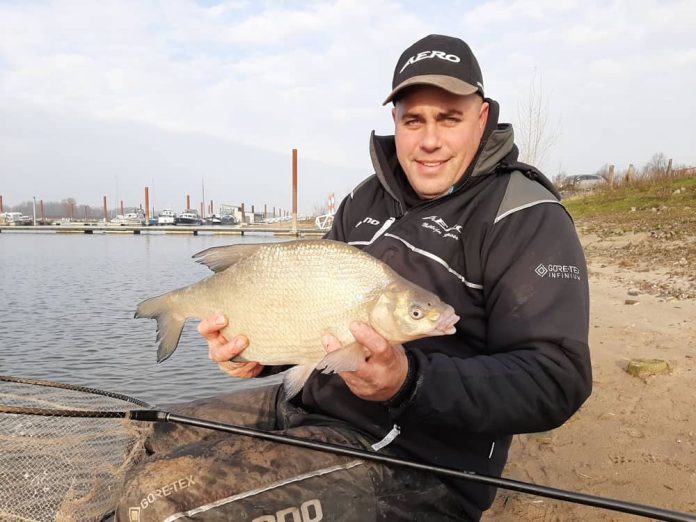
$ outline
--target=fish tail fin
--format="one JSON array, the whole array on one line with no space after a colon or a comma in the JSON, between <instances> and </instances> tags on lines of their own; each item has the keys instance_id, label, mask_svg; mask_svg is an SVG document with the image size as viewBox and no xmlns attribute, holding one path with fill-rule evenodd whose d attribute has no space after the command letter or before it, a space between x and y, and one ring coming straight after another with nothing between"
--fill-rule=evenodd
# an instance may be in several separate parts
<instances>
[{"instance_id":1,"label":"fish tail fin","mask_svg":"<svg viewBox=\"0 0 696 522\"><path fill-rule=\"evenodd\" d=\"M140 303L137 307L134 318L145 318L156 319L157 323L157 341L158 345L157 356L157 363L162 362L171 356L176 349L186 320L186 316L181 316L173 310L169 301L169 293L164 295L148 299Z\"/></svg>"},{"instance_id":2,"label":"fish tail fin","mask_svg":"<svg viewBox=\"0 0 696 522\"><path fill-rule=\"evenodd\" d=\"M304 385L309 378L312 372L315 368L315 365L311 364L307 364L303 365L299 365L295 366L286 372L283 381L284 389L286 397L286 400L290 400L301 391Z\"/></svg>"}]
</instances>

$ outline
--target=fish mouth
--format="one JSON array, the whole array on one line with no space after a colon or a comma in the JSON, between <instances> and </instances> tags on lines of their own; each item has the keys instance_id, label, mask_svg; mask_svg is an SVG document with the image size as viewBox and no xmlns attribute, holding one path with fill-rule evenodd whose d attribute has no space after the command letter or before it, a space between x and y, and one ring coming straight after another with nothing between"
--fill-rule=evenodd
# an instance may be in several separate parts
<instances>
[{"instance_id":1,"label":"fish mouth","mask_svg":"<svg viewBox=\"0 0 696 522\"><path fill-rule=\"evenodd\" d=\"M438 322L434 330L433 335L450 335L456 332L455 325L461 318L457 315L452 307L448 305L446 309L441 314L438 320Z\"/></svg>"}]
</instances>

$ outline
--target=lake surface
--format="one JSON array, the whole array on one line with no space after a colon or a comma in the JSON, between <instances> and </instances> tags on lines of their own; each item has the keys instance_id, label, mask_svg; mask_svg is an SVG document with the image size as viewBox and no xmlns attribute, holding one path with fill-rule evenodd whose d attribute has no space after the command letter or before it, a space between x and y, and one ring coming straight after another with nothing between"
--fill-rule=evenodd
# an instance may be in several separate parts
<instances>
[{"instance_id":1,"label":"lake surface","mask_svg":"<svg viewBox=\"0 0 696 522\"><path fill-rule=\"evenodd\" d=\"M10 233L2 232L0 238L0 374L49 380L92 387L128 395L158 406L203 397L248 385L250 381L236 380L223 373L208 358L206 344L196 331L197 322L187 322L177 350L166 362L156 364L156 321L132 318L139 301L196 282L212 273L191 259L192 255L209 247L237 243L253 243L279 241L271 236L170 235Z\"/></svg>"}]
</instances>

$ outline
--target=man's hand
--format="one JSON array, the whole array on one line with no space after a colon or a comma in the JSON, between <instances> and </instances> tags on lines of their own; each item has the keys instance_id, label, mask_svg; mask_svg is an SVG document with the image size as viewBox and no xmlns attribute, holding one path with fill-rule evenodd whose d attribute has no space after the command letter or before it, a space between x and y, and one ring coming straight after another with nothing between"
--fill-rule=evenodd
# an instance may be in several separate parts
<instances>
[{"instance_id":1,"label":"man's hand","mask_svg":"<svg viewBox=\"0 0 696 522\"><path fill-rule=\"evenodd\" d=\"M241 335L235 337L229 341L222 335L221 331L227 324L227 320L225 316L221 314L217 314L199 322L198 331L207 341L209 350L209 357L212 361L217 362L220 369L231 376L239 378L253 378L258 376L263 369L263 365L257 362L233 362L229 360L239 355L248 346L249 342L247 337Z\"/></svg>"},{"instance_id":2,"label":"man's hand","mask_svg":"<svg viewBox=\"0 0 696 522\"><path fill-rule=\"evenodd\" d=\"M373 401L386 401L392 398L400 390L406 379L408 371L408 360L402 346L393 347L371 327L365 323L353 322L350 327L351 332L357 341L366 349L368 359L354 372L340 372L339 374L351 391L357 396L363 399ZM333 336L327 335L322 338L322 342L326 351L330 352L341 348L341 343Z\"/></svg>"}]
</instances>

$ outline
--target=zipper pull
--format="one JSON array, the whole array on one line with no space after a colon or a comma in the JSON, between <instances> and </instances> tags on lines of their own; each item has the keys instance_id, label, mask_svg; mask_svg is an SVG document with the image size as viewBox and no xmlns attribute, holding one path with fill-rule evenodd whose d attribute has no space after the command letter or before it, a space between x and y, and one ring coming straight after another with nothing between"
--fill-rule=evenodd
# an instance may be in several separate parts
<instances>
[{"instance_id":1,"label":"zipper pull","mask_svg":"<svg viewBox=\"0 0 696 522\"><path fill-rule=\"evenodd\" d=\"M391 430L387 433L383 439L375 443L371 447L374 451L378 451L382 449L392 443L401 432L401 428L395 423Z\"/></svg>"}]
</instances>

